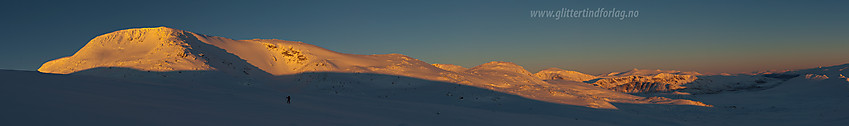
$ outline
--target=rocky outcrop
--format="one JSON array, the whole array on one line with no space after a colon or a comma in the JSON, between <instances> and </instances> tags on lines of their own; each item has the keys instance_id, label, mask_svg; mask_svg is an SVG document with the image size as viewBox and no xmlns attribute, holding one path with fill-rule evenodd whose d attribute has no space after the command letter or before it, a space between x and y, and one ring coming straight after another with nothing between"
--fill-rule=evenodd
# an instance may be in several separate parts
<instances>
[{"instance_id":1,"label":"rocky outcrop","mask_svg":"<svg viewBox=\"0 0 849 126\"><path fill-rule=\"evenodd\" d=\"M653 76L640 76L638 75L621 77L605 78L597 80L593 84L600 87L616 91L624 92L629 93L642 93L663 92L686 88L681 85L695 81L697 77L693 75L681 75L665 73L661 73Z\"/></svg>"}]
</instances>

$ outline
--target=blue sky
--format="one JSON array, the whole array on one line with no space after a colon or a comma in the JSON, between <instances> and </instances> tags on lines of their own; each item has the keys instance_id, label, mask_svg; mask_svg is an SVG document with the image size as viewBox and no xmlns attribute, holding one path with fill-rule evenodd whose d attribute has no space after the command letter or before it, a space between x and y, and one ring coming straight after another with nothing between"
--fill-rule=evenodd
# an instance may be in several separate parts
<instances>
[{"instance_id":1,"label":"blue sky","mask_svg":"<svg viewBox=\"0 0 849 126\"><path fill-rule=\"evenodd\" d=\"M849 63L849 13L849 2L838 0L806 1L757 1L735 0L701 1L634 1L630 0L600 1L507 1L491 0L469 1L199 1L163 1L20 1L8 2L1 5L0 54L0 69L35 70L44 62L73 54L95 36L121 29L140 27L166 26L198 33L237 39L269 38L301 41L344 53L365 54L401 53L431 63L455 64L470 67L491 61L507 61L514 62L533 72L550 67L556 67L596 74L633 69L669 69L715 73L722 72L744 72L773 69L792 69ZM530 18L530 10L557 10L561 8L579 9L614 8L640 11L639 17L620 20L612 18L572 18L568 19Z\"/></svg>"}]
</instances>

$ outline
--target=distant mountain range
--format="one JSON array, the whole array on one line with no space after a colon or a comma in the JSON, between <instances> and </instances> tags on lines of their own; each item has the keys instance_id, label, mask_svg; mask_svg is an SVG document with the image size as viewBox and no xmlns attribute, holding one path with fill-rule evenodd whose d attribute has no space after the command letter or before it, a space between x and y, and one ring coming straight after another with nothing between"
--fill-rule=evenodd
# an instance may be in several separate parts
<instances>
[{"instance_id":1,"label":"distant mountain range","mask_svg":"<svg viewBox=\"0 0 849 126\"><path fill-rule=\"evenodd\" d=\"M650 103L641 97L612 91L590 86L592 90L609 93L602 95L586 93L582 90L574 90L543 80L566 80L582 82L600 78L592 75L552 68L534 74L513 63L496 61L469 68L447 64L430 64L411 57L399 54L361 55L340 53L301 42L269 39L236 40L220 37L204 35L182 30L165 27L141 28L121 30L96 37L74 55L47 62L37 71L48 73L68 74L86 71L83 73L98 73L98 71L109 71L109 68L127 68L144 72L209 71L226 74L239 79L247 78L261 80L275 76L319 72L346 73L364 73L403 76L435 81L455 83L515 94L525 97L551 102L599 108L616 109L607 102L637 103ZM652 103L710 106L699 102L679 99L669 99L659 102L655 99ZM652 72L631 71L604 77L651 74L665 71ZM115 76L122 73L101 74L102 75ZM95 68L108 68L105 70L99 70ZM610 86L599 86L603 88L610 88ZM576 85L587 86L578 82Z\"/></svg>"}]
</instances>

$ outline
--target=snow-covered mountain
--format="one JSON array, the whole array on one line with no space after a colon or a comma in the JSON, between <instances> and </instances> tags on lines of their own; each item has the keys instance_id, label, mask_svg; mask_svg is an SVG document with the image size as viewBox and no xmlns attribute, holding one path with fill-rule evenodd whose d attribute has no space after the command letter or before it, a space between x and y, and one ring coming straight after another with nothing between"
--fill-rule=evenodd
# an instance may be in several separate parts
<instances>
[{"instance_id":1,"label":"snow-covered mountain","mask_svg":"<svg viewBox=\"0 0 849 126\"><path fill-rule=\"evenodd\" d=\"M282 75L306 72L368 72L398 75L415 75L419 77L436 77L427 73L419 73L419 71L429 72L442 70L424 62L400 54L368 55L345 54L332 51L306 43L280 40L264 40L260 39L248 40L236 40L220 37L204 35L166 27L159 27L155 28L142 28L121 30L96 37L74 55L47 62L39 68L39 72L66 74L99 67L117 67L130 68L145 71L163 72L168 71L206 71L210 70L219 71L235 74L259 74Z\"/></svg>"},{"instance_id":2,"label":"snow-covered mountain","mask_svg":"<svg viewBox=\"0 0 849 126\"><path fill-rule=\"evenodd\" d=\"M788 72L788 74L796 74L804 76L807 79L817 80L838 79L846 79L849 74L849 64L845 64L841 65L837 65L833 66L823 67L808 69L793 71Z\"/></svg>"},{"instance_id":3,"label":"snow-covered mountain","mask_svg":"<svg viewBox=\"0 0 849 126\"><path fill-rule=\"evenodd\" d=\"M611 92L601 95L580 90L575 90L554 85L539 78L556 79L566 79L582 81L594 78L594 76L564 70L552 69L534 74L515 64L507 62L492 62L469 68L448 64L431 64L400 54L363 55L339 53L301 42L269 39L238 40L206 35L165 27L120 30L96 37L74 55L47 62L39 70L40 72L65 74L74 73L102 76L138 78L138 76L145 76L143 80L156 80L157 76L179 81L190 76L195 80L202 80L211 73L224 73L236 79L237 83L264 85L282 90L290 90L290 86L275 82L281 80L279 76L292 75L303 75L303 73L345 73L386 75L408 77L439 82L448 82L513 94L528 98L549 102L598 108L616 109L610 102L649 104L671 104L709 106L700 102L678 99L666 99L650 102L641 97L622 93L615 93L608 90L595 90L595 92ZM364 80L341 77L330 77L345 82L359 82ZM314 80L312 85L321 86L354 86L356 85L320 84ZM150 76L133 70L151 72L158 75ZM191 75L199 72L205 75ZM113 68L128 68L132 70Z\"/></svg>"},{"instance_id":4,"label":"snow-covered mountain","mask_svg":"<svg viewBox=\"0 0 849 126\"><path fill-rule=\"evenodd\" d=\"M65 57L50 61L42 65L37 71L48 73L68 74L88 69L100 67L119 67L130 68L145 71L191 71L210 70L215 69L207 63L209 59L203 53L209 49L199 47L202 43L198 43L197 39L200 35L179 30L162 27L157 28L146 28L122 30L99 36L94 38L74 55L69 57Z\"/></svg>"},{"instance_id":5,"label":"snow-covered mountain","mask_svg":"<svg viewBox=\"0 0 849 126\"><path fill-rule=\"evenodd\" d=\"M696 72L686 72L671 70L643 70L637 69L621 72L615 72L598 76L590 75L574 71L563 70L558 68L550 68L541 71L533 75L545 80L565 80L588 83L598 87L610 90L628 93L642 93L665 92L686 88L680 85L687 84L697 80L700 73Z\"/></svg>"},{"instance_id":6,"label":"snow-covered mountain","mask_svg":"<svg viewBox=\"0 0 849 126\"><path fill-rule=\"evenodd\" d=\"M666 73L657 73L649 76L645 75L635 75L629 74L628 76L614 77L606 77L597 79L593 84L600 87L616 91L631 93L641 93L660 92L664 92L686 88L681 85L695 81L698 77L691 75L686 75Z\"/></svg>"},{"instance_id":7,"label":"snow-covered mountain","mask_svg":"<svg viewBox=\"0 0 849 126\"><path fill-rule=\"evenodd\" d=\"M795 80L820 81L838 81L843 80L849 82L849 79L846 79L845 75L849 73L849 64L798 70L793 70L781 72L767 72L756 74L724 75L700 76L700 78L688 84L682 85L688 88L681 90L684 91L699 94L711 94L723 92L745 91L754 90L764 90L780 86L788 81Z\"/></svg>"},{"instance_id":8,"label":"snow-covered mountain","mask_svg":"<svg viewBox=\"0 0 849 126\"><path fill-rule=\"evenodd\" d=\"M598 78L599 77L574 71L565 70L557 68L549 68L544 70L543 70L536 73L534 75L542 79L547 80L566 80L582 82L587 81Z\"/></svg>"},{"instance_id":9,"label":"snow-covered mountain","mask_svg":"<svg viewBox=\"0 0 849 126\"><path fill-rule=\"evenodd\" d=\"M634 76L654 76L654 75L666 73L667 74L688 75L701 75L703 74L697 72L691 71L685 71L669 70L665 70L655 69L657 70L638 69L634 69L622 72L613 72L605 75L605 76L612 77Z\"/></svg>"},{"instance_id":10,"label":"snow-covered mountain","mask_svg":"<svg viewBox=\"0 0 849 126\"><path fill-rule=\"evenodd\" d=\"M0 104L3 111L0 125L65 125L69 124L124 125L128 123L140 125L528 125L745 125L841 125L849 123L849 109L843 106L849 103L849 64L801 70L741 75L702 75L696 72L686 72L671 70L633 70L600 75L592 75L556 68L552 68L533 73L514 63L495 61L468 68L450 64L432 64L399 54L359 55L336 52L302 42L269 39L235 40L164 27L120 30L96 37L74 55L46 62L37 72L1 70L0 75L5 85L0 95L5 104ZM285 102L286 96L293 96L291 105Z\"/></svg>"}]
</instances>

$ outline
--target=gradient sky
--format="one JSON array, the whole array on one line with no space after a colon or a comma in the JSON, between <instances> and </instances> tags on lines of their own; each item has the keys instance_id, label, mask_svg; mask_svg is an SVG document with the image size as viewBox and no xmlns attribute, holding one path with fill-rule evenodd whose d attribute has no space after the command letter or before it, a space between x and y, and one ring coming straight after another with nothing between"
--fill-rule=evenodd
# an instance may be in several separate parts
<instances>
[{"instance_id":1,"label":"gradient sky","mask_svg":"<svg viewBox=\"0 0 849 126\"><path fill-rule=\"evenodd\" d=\"M505 1L492 0L470 1L324 1L320 0L300 1L244 1L222 2L214 1L192 2L168 0L164 1L9 1L0 5L1 22L0 37L0 69L35 70L46 61L71 55L96 36L121 29L143 27L166 26L202 34L238 39L268 38L301 41L344 53L365 54L401 53L431 63L455 64L470 67L491 61L505 61L514 62L533 72L550 67L555 67L595 74L634 69L670 69L708 73L731 72L745 72L774 69L798 69L849 63L849 1L843 0L754 1L734 0L701 1L679 0L641 2L632 0L602 1ZM555 10L561 8L597 8L639 10L639 17L620 20L609 18L551 19L529 17L530 10Z\"/></svg>"}]
</instances>

